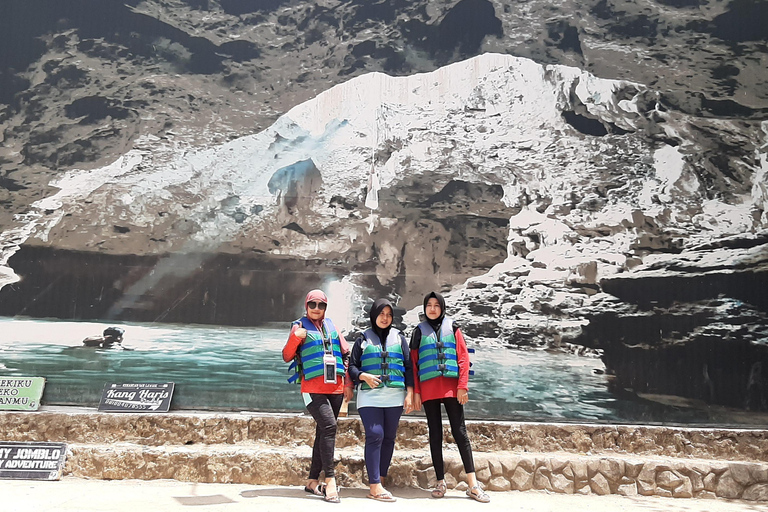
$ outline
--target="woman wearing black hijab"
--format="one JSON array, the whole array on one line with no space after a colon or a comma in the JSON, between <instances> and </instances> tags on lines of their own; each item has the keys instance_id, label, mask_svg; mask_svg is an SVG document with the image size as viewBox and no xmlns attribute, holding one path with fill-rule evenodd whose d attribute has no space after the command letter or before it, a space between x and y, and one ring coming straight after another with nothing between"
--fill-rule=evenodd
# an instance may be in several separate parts
<instances>
[{"instance_id":1,"label":"woman wearing black hijab","mask_svg":"<svg viewBox=\"0 0 768 512\"><path fill-rule=\"evenodd\" d=\"M397 500L382 485L381 478L387 475L394 448L398 424L404 409L408 412L412 411L413 388L413 375L409 348L403 335L398 329L392 327L393 307L387 299L378 299L373 304L370 311L371 328L366 330L353 346L349 367L349 373L354 383L358 385L357 408L365 429L365 458L370 487L369 499L392 502Z\"/></svg>"},{"instance_id":2,"label":"woman wearing black hijab","mask_svg":"<svg viewBox=\"0 0 768 512\"><path fill-rule=\"evenodd\" d=\"M487 503L490 499L477 482L472 452L465 424L463 405L468 401L469 360L467 346L461 331L451 318L445 315L445 300L438 292L431 292L425 296L423 304L426 318L412 333L410 347L414 370L414 410L420 410L423 404L428 423L431 456L438 483L432 494L432 498L441 498L445 495L447 488L444 478L444 464L442 452L443 434L441 404L445 407L452 433L460 452L469 487L467 496L477 501Z\"/></svg>"}]
</instances>

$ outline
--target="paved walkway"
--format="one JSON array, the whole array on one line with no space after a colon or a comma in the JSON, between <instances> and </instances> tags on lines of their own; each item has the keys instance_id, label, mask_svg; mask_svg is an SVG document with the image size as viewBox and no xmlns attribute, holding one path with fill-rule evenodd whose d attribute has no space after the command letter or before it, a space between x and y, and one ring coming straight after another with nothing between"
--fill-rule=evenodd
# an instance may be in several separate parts
<instances>
[{"instance_id":1,"label":"paved walkway","mask_svg":"<svg viewBox=\"0 0 768 512\"><path fill-rule=\"evenodd\" d=\"M431 499L427 491L415 489L393 489L398 503L380 503L366 498L367 489L341 489L342 504L323 503L320 498L305 493L301 488L293 487L178 482L173 480L117 480L111 481L82 479L66 477L58 481L32 481L10 480L0 481L0 510L11 512L173 512L310 511L401 511L405 510L459 512L499 510L529 512L646 512L653 511L676 512L724 512L765 511L765 504L742 501L660 498L656 497L637 497L549 494L542 491L516 492L488 492L492 499L491 504L481 504L470 500L459 491L449 491L445 498L440 500Z\"/></svg>"}]
</instances>

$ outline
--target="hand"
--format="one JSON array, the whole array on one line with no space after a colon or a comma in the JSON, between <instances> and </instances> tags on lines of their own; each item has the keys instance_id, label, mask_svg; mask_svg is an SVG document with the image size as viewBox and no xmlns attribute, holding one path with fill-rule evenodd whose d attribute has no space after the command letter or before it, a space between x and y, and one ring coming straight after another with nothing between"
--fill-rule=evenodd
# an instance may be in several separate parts
<instances>
[{"instance_id":1,"label":"hand","mask_svg":"<svg viewBox=\"0 0 768 512\"><path fill-rule=\"evenodd\" d=\"M421 411L422 404L421 400L420 393L414 393L413 396L412 407L413 405L413 410L417 411Z\"/></svg>"},{"instance_id":2,"label":"hand","mask_svg":"<svg viewBox=\"0 0 768 512\"><path fill-rule=\"evenodd\" d=\"M413 392L410 390L408 390L405 397L404 402L404 413L407 414L413 411L414 410L413 405Z\"/></svg>"},{"instance_id":3,"label":"hand","mask_svg":"<svg viewBox=\"0 0 768 512\"><path fill-rule=\"evenodd\" d=\"M468 391L464 389L458 389L457 392L457 399L459 403L459 404L463 405L467 403L469 399L468 396Z\"/></svg>"},{"instance_id":4,"label":"hand","mask_svg":"<svg viewBox=\"0 0 768 512\"><path fill-rule=\"evenodd\" d=\"M353 389L352 387L345 387L344 390L344 400L348 402L352 400L354 394Z\"/></svg>"},{"instance_id":5,"label":"hand","mask_svg":"<svg viewBox=\"0 0 768 512\"><path fill-rule=\"evenodd\" d=\"M366 383L372 388L376 388L381 382L380 378L372 374L365 373L360 374L360 379Z\"/></svg>"},{"instance_id":6,"label":"hand","mask_svg":"<svg viewBox=\"0 0 768 512\"><path fill-rule=\"evenodd\" d=\"M297 337L301 339L305 339L307 335L307 330L302 327L298 327L294 333Z\"/></svg>"}]
</instances>

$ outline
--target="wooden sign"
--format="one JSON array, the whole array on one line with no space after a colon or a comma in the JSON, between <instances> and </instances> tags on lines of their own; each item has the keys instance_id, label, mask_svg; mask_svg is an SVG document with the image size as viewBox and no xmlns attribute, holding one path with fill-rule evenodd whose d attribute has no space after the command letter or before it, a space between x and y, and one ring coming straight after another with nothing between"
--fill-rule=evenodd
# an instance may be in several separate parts
<instances>
[{"instance_id":1,"label":"wooden sign","mask_svg":"<svg viewBox=\"0 0 768 512\"><path fill-rule=\"evenodd\" d=\"M168 412L174 388L174 383L140 383L136 384L107 384L104 388L98 410L108 412Z\"/></svg>"},{"instance_id":2,"label":"wooden sign","mask_svg":"<svg viewBox=\"0 0 768 512\"><path fill-rule=\"evenodd\" d=\"M63 443L39 442L0 442L0 479L24 479L47 480L58 480L61 476L66 456L67 445Z\"/></svg>"},{"instance_id":3,"label":"wooden sign","mask_svg":"<svg viewBox=\"0 0 768 512\"><path fill-rule=\"evenodd\" d=\"M39 377L0 377L0 410L15 410L34 411L39 408L40 401L45 383L45 378Z\"/></svg>"}]
</instances>

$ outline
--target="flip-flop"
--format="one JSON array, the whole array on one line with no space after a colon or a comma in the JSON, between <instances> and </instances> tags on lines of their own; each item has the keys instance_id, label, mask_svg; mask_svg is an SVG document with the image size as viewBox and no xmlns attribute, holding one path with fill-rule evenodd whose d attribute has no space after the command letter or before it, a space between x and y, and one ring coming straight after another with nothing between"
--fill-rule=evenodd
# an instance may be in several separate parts
<instances>
[{"instance_id":1,"label":"flip-flop","mask_svg":"<svg viewBox=\"0 0 768 512\"><path fill-rule=\"evenodd\" d=\"M366 497L379 501L388 502L395 502L396 499L390 492L386 491L379 494L370 494Z\"/></svg>"}]
</instances>

